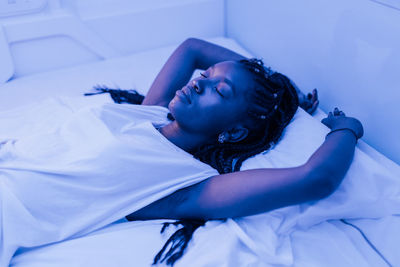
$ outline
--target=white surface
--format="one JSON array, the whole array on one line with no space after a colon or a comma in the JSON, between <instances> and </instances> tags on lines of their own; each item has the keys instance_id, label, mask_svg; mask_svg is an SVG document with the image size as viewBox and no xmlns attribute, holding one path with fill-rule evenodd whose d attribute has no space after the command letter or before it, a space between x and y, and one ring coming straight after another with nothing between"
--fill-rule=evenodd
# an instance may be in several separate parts
<instances>
[{"instance_id":1,"label":"white surface","mask_svg":"<svg viewBox=\"0 0 400 267\"><path fill-rule=\"evenodd\" d=\"M9 0L5 1L5 0L0 2L0 17L7 16L11 16L19 14L23 14L37 12L44 8L47 4L47 0Z\"/></svg>"},{"instance_id":2,"label":"white surface","mask_svg":"<svg viewBox=\"0 0 400 267\"><path fill-rule=\"evenodd\" d=\"M263 57L266 64L290 77L302 88L310 91L314 88L318 88L321 101L321 107L326 113L337 106L349 115L359 118L363 123L365 130L364 140L383 154L400 164L400 115L398 104L400 97L399 83L400 63L400 11L368 0L340 0L336 1L324 0L283 1L263 0L248 0L245 5L239 0L228 0L227 5L227 36L233 38L258 57Z\"/></svg>"},{"instance_id":3,"label":"white surface","mask_svg":"<svg viewBox=\"0 0 400 267\"><path fill-rule=\"evenodd\" d=\"M390 219L391 214L400 212L400 174L395 168L389 170L374 159L374 156L357 149L354 161L343 183L335 193L322 201L289 207L263 214L234 220L229 220L225 223L211 222L197 231L185 256L175 266L359 266L385 266L381 259L365 245L365 241L359 236L349 233L348 226L337 223L339 219L346 218L357 224L359 219L366 234L370 235L378 249L396 266L400 261L394 246L384 244L400 244L400 236L387 232L377 235L374 228L378 225L396 231L400 226L398 220ZM14 258L12 266L26 267L31 266L127 266L150 266L153 257L168 236L159 235L160 222L130 222L110 226L88 236L25 252ZM135 87L144 93L173 47L149 52L66 70L33 76L11 82L0 91L10 93L9 99L5 93L0 98L1 103L5 108L14 105L20 105L40 99L47 95L79 95L92 85L98 83L111 86L113 82L124 88ZM316 120L299 110L293 122L289 125L281 142L272 150L267 153L248 160L242 168L294 166L303 163L322 142L327 129ZM230 40L219 39L219 42L235 49L240 48ZM20 94L31 94L32 98L19 101Z\"/></svg>"},{"instance_id":4,"label":"white surface","mask_svg":"<svg viewBox=\"0 0 400 267\"><path fill-rule=\"evenodd\" d=\"M12 59L4 30L2 26L0 24L0 57L2 61L2 64L0 64L0 85L8 81L12 76L14 72L14 65Z\"/></svg>"},{"instance_id":5,"label":"white surface","mask_svg":"<svg viewBox=\"0 0 400 267\"><path fill-rule=\"evenodd\" d=\"M46 71L80 65L107 58L124 55L177 43L188 37L210 37L224 35L224 0L120 0L116 1L104 0L89 1L69 0L49 0L49 4L39 12L22 16L0 17L0 27L4 27L5 39L0 37L0 59L4 54L11 58L13 62L3 61L0 70L0 84L13 77L20 77ZM21 5L28 0L15 0Z\"/></svg>"}]
</instances>

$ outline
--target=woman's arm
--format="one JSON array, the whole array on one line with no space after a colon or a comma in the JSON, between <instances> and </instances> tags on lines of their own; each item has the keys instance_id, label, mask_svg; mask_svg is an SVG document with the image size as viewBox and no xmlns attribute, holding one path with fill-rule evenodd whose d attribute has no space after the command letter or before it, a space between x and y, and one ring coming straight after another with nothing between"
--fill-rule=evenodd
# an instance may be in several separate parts
<instances>
[{"instance_id":1,"label":"woman's arm","mask_svg":"<svg viewBox=\"0 0 400 267\"><path fill-rule=\"evenodd\" d=\"M142 104L145 105L158 105L167 107L169 102L174 96L176 91L180 89L187 84L196 69L205 69L219 62L230 60L239 60L244 58L244 57L230 50L214 44L201 40L193 38L189 38L178 47L169 58L157 76L150 88Z\"/></svg>"},{"instance_id":2,"label":"woman's arm","mask_svg":"<svg viewBox=\"0 0 400 267\"><path fill-rule=\"evenodd\" d=\"M145 105L157 105L167 107L174 96L176 91L180 89L187 84L196 69L206 69L219 62L231 60L238 60L245 59L245 57L226 48L195 38L189 38L182 43L173 53L164 65L151 86L142 104ZM319 103L318 99L318 95L316 90L306 95L300 91L298 87L292 82L298 94L300 107L311 114L315 111Z\"/></svg>"},{"instance_id":3,"label":"woman's arm","mask_svg":"<svg viewBox=\"0 0 400 267\"><path fill-rule=\"evenodd\" d=\"M346 117L340 111L335 111L337 115L331 114L323 122L333 130L327 137L325 141L304 165L294 168L272 169L262 169L248 170L215 176L195 185L180 190L128 216L129 220L141 220L167 218L172 219L218 219L251 215L287 206L325 198L335 191L344 177L352 161L357 139L362 136L362 125L358 120Z\"/></svg>"}]
</instances>

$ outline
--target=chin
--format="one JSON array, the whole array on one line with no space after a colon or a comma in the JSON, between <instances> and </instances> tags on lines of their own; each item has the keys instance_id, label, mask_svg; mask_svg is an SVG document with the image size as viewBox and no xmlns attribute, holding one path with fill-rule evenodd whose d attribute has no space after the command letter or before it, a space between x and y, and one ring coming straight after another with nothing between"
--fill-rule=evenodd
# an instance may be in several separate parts
<instances>
[{"instance_id":1,"label":"chin","mask_svg":"<svg viewBox=\"0 0 400 267\"><path fill-rule=\"evenodd\" d=\"M179 116L179 114L180 114L184 116L189 113L188 108L186 104L180 101L181 100L177 97L175 97L169 102L168 107L168 108L170 112L174 117Z\"/></svg>"},{"instance_id":2,"label":"chin","mask_svg":"<svg viewBox=\"0 0 400 267\"><path fill-rule=\"evenodd\" d=\"M183 112L179 112L180 108L179 101L175 100L177 99L172 99L168 105L168 108L171 114L175 119L175 120L181 116L178 114ZM184 111L183 113L184 114Z\"/></svg>"}]
</instances>

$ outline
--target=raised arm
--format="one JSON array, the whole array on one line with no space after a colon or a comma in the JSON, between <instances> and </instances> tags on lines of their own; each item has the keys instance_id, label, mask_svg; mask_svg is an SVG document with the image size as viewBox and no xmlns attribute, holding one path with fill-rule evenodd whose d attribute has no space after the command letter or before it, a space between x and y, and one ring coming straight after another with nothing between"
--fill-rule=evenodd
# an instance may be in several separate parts
<instances>
[{"instance_id":1,"label":"raised arm","mask_svg":"<svg viewBox=\"0 0 400 267\"><path fill-rule=\"evenodd\" d=\"M189 38L178 47L169 58L157 76L150 88L142 104L145 105L158 105L167 107L169 102L174 96L176 91L182 88L190 79L195 69L205 69L217 63L222 61L243 59L244 57L228 49L222 47L199 39Z\"/></svg>"},{"instance_id":2,"label":"raised arm","mask_svg":"<svg viewBox=\"0 0 400 267\"><path fill-rule=\"evenodd\" d=\"M357 119L347 117L335 110L335 115L331 114L323 122L333 130L327 136L325 141L304 165L293 168L273 169L262 169L248 170L215 176L195 185L180 190L132 214L126 218L133 220L141 220L167 218L172 219L218 219L251 215L287 206L325 198L335 191L344 177L352 161L357 138L362 136L362 125Z\"/></svg>"},{"instance_id":3,"label":"raised arm","mask_svg":"<svg viewBox=\"0 0 400 267\"><path fill-rule=\"evenodd\" d=\"M167 107L169 103L174 96L176 91L180 89L187 84L196 69L206 69L219 62L231 60L240 60L246 58L226 48L195 38L189 38L182 43L172 54L164 65L152 84L142 104L145 105L157 105ZM306 95L293 83L299 98L300 107L311 114L315 111L319 104L317 91L315 89L310 93Z\"/></svg>"}]
</instances>

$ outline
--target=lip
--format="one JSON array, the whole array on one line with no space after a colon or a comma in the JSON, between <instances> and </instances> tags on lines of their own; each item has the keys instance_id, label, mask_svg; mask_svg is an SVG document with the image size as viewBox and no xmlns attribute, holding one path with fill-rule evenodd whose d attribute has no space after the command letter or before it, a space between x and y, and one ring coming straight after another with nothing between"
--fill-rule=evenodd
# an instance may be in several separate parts
<instances>
[{"instance_id":1,"label":"lip","mask_svg":"<svg viewBox=\"0 0 400 267\"><path fill-rule=\"evenodd\" d=\"M176 95L181 99L188 103L189 104L193 103L192 102L192 99L191 92L190 88L186 87L185 87L180 90L176 91Z\"/></svg>"}]
</instances>

